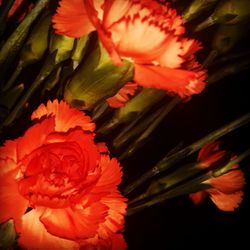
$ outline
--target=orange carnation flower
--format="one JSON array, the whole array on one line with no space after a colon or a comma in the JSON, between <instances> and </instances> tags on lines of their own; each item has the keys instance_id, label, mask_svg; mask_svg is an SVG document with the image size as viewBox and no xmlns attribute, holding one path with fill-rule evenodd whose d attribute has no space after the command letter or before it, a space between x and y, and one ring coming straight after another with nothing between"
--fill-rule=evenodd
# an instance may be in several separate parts
<instances>
[{"instance_id":1,"label":"orange carnation flower","mask_svg":"<svg viewBox=\"0 0 250 250\"><path fill-rule=\"evenodd\" d=\"M134 75L134 81L140 85L149 88L155 88L179 94L182 98L199 93L204 89L205 85L206 72L196 60L194 55L201 47L197 40L182 38L185 31L181 17L177 15L175 10L170 8L169 5L163 5L152 0L125 0L121 1L107 0L62 0L53 19L54 27L57 33L70 36L77 37L85 35L96 29L100 38L115 64L120 64L122 59L133 61L135 70Z\"/></svg>"},{"instance_id":2,"label":"orange carnation flower","mask_svg":"<svg viewBox=\"0 0 250 250\"><path fill-rule=\"evenodd\" d=\"M121 181L121 169L117 160L110 157L106 146L101 143L95 144L93 131L95 127L90 118L80 111L69 107L66 103L55 100L39 107L31 116L36 123L26 131L22 137L12 141L6 141L5 145L0 148L0 224L13 217L16 229L19 235L18 242L20 246L27 249L125 249L126 245L122 235L118 233L123 229L126 206L126 200L116 188Z\"/></svg>"},{"instance_id":3,"label":"orange carnation flower","mask_svg":"<svg viewBox=\"0 0 250 250\"><path fill-rule=\"evenodd\" d=\"M190 197L193 201L196 204L200 203L208 195L218 208L224 211L234 211L234 209L238 207L242 200L243 192L242 190L244 186L245 182L244 174L241 170L237 170L237 165L228 172L218 177L211 178L203 183L208 184L212 187L204 191L197 192L190 195ZM226 151L220 150L218 142L214 142L206 145L201 149L198 158L202 167L211 167L212 164L221 164L225 161L225 157L229 155Z\"/></svg>"}]
</instances>

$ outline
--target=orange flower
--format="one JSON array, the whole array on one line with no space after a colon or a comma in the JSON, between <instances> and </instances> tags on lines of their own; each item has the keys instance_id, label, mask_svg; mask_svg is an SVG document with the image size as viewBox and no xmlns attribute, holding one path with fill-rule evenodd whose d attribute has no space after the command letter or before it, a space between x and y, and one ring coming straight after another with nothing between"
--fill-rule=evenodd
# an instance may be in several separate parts
<instances>
[{"instance_id":1,"label":"orange flower","mask_svg":"<svg viewBox=\"0 0 250 250\"><path fill-rule=\"evenodd\" d=\"M206 190L191 194L190 197L196 205L199 203L208 195L218 208L224 211L234 211L234 209L238 207L242 200L243 192L242 190L244 186L245 182L244 175L242 171L237 169L238 166L234 166L230 171L218 177L211 178L203 183L208 184L212 187ZM205 167L210 168L212 164L216 164L220 163L224 165L225 163L225 155L228 159L229 154L225 151L220 150L218 142L214 142L204 146L200 151L198 159L201 163L200 167Z\"/></svg>"},{"instance_id":2,"label":"orange flower","mask_svg":"<svg viewBox=\"0 0 250 250\"><path fill-rule=\"evenodd\" d=\"M61 0L57 13L53 18L54 26L57 33L75 37L79 37L85 35L96 29L100 38L115 64L120 64L122 59L127 59L133 62L135 68L134 81L140 85L145 87L162 89L169 92L178 93L180 96L185 97L199 93L204 89L205 85L204 81L206 77L206 73L196 61L194 53L201 48L199 42L191 39L182 38L185 31L181 17L177 15L175 10L171 9L168 5L162 5L152 0L125 0L121 1L107 0L77 0L71 1L65 0Z\"/></svg>"},{"instance_id":3,"label":"orange flower","mask_svg":"<svg viewBox=\"0 0 250 250\"><path fill-rule=\"evenodd\" d=\"M29 128L23 136L13 141L7 141L0 151L0 224L11 218L15 220L15 227L20 236L18 240L19 246L30 249L112 249L116 245L121 249L125 249L126 245L120 232L124 225L124 216L126 208L126 200L118 191L117 186L121 181L121 169L118 162L115 158L110 159L109 152L103 143L95 144L93 131L95 127L90 118L78 110L69 107L66 103L55 100L39 107L32 115L32 120L36 121L35 125Z\"/></svg>"}]
</instances>

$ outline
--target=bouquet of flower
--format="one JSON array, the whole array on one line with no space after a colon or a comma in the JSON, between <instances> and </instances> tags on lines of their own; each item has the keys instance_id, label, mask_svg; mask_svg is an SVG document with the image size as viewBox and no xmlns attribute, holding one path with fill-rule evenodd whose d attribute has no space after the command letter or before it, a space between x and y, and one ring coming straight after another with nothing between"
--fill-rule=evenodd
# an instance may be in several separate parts
<instances>
[{"instance_id":1,"label":"bouquet of flower","mask_svg":"<svg viewBox=\"0 0 250 250\"><path fill-rule=\"evenodd\" d=\"M189 1L119 0L1 0L0 5L0 111L0 130L1 136L0 159L0 249L109 249L118 250L134 248L129 231L129 220L146 211L150 217L156 205L165 207L167 201L177 197L187 197L191 205L201 203L208 195L219 210L231 212L238 208L242 201L248 172L244 167L249 159L250 150L247 138L247 126L250 120L249 105L246 87L240 86L238 93L233 82L234 75L243 78L250 66L248 45L249 39L250 0L197 0ZM230 83L231 93L238 96L237 105L232 105L230 92L227 100L225 89L220 83L226 80ZM237 110L224 117L220 117L223 112ZM230 137L232 130L236 135ZM137 248L146 248L140 244Z\"/></svg>"}]
</instances>

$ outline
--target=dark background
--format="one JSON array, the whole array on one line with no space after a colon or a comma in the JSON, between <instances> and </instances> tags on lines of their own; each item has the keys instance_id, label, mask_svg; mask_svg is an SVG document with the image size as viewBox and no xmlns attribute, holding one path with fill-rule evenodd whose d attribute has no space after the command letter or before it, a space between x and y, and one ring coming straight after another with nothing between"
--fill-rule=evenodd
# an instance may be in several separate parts
<instances>
[{"instance_id":1,"label":"dark background","mask_svg":"<svg viewBox=\"0 0 250 250\"><path fill-rule=\"evenodd\" d=\"M250 159L249 157L240 164L244 172L247 183L244 190L244 196L242 204L233 212L224 212L219 210L208 197L201 205L194 205L188 197L179 197L146 209L136 214L126 218L125 238L128 244L128 249L221 249L233 248L238 249L250 249L249 233L250 229L250 219L249 215L250 207ZM249 112L250 105L249 76L250 70L245 70L226 77L208 87L200 94L192 98L189 102L181 104L170 113L155 132L152 140L142 149L129 159L123 162L124 170L124 179L122 187L131 182L156 163L170 150L181 142L186 146L199 139L216 129L235 119ZM246 125L221 138L223 147L238 154L249 148L250 142L250 126ZM204 20L204 14L201 18L187 25L187 33L189 37L197 38L202 42L204 49L198 53L199 62L203 62L211 48L211 40L218 25L194 34L193 29L200 20ZM228 54L249 51L250 36L249 32L243 38ZM224 65L216 65L208 69L210 75ZM197 153L185 161L191 161L197 159ZM181 5L176 5L178 9L183 9ZM227 63L238 63L233 60Z\"/></svg>"}]
</instances>

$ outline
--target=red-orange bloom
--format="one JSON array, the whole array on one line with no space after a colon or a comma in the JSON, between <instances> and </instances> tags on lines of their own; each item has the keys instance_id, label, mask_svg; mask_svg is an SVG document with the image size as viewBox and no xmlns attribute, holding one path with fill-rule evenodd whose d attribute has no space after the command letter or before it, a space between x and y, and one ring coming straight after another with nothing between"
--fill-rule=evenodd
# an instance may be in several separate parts
<instances>
[{"instance_id":1,"label":"red-orange bloom","mask_svg":"<svg viewBox=\"0 0 250 250\"><path fill-rule=\"evenodd\" d=\"M36 123L26 131L23 136L13 141L6 141L5 145L0 148L0 224L11 218L15 220L15 227L20 236L18 240L19 246L30 249L125 249L126 245L122 235L118 233L123 229L126 206L126 200L119 192L117 187L121 180L121 169L117 160L110 157L106 146L101 143L95 144L93 131L95 127L90 118L80 111L69 107L66 103L55 100L39 107L31 116Z\"/></svg>"},{"instance_id":2,"label":"red-orange bloom","mask_svg":"<svg viewBox=\"0 0 250 250\"><path fill-rule=\"evenodd\" d=\"M183 97L199 93L204 89L205 85L204 81L206 77L206 73L196 61L194 53L201 48L199 42L192 39L182 38L185 31L181 17L177 15L175 10L170 8L169 5L162 5L152 0L124 0L120 1L110 0L77 0L71 1L65 0L61 0L60 5L53 19L55 29L57 33L75 37L79 37L85 35L96 29L104 46L110 54L112 61L117 64L121 63L121 59L127 59L133 62L135 68L134 81L144 87L161 89L178 94Z\"/></svg>"},{"instance_id":3,"label":"red-orange bloom","mask_svg":"<svg viewBox=\"0 0 250 250\"><path fill-rule=\"evenodd\" d=\"M208 195L218 208L224 211L234 211L234 209L238 207L242 200L243 192L242 190L244 186L245 182L244 174L241 170L237 170L237 165L228 172L218 177L212 178L204 182L212 187L206 190L191 194L190 197L196 205L199 203ZM210 167L212 164L220 162L227 153L226 151L220 150L218 143L214 142L206 145L202 148L199 154L198 159L200 162L202 167Z\"/></svg>"}]
</instances>

